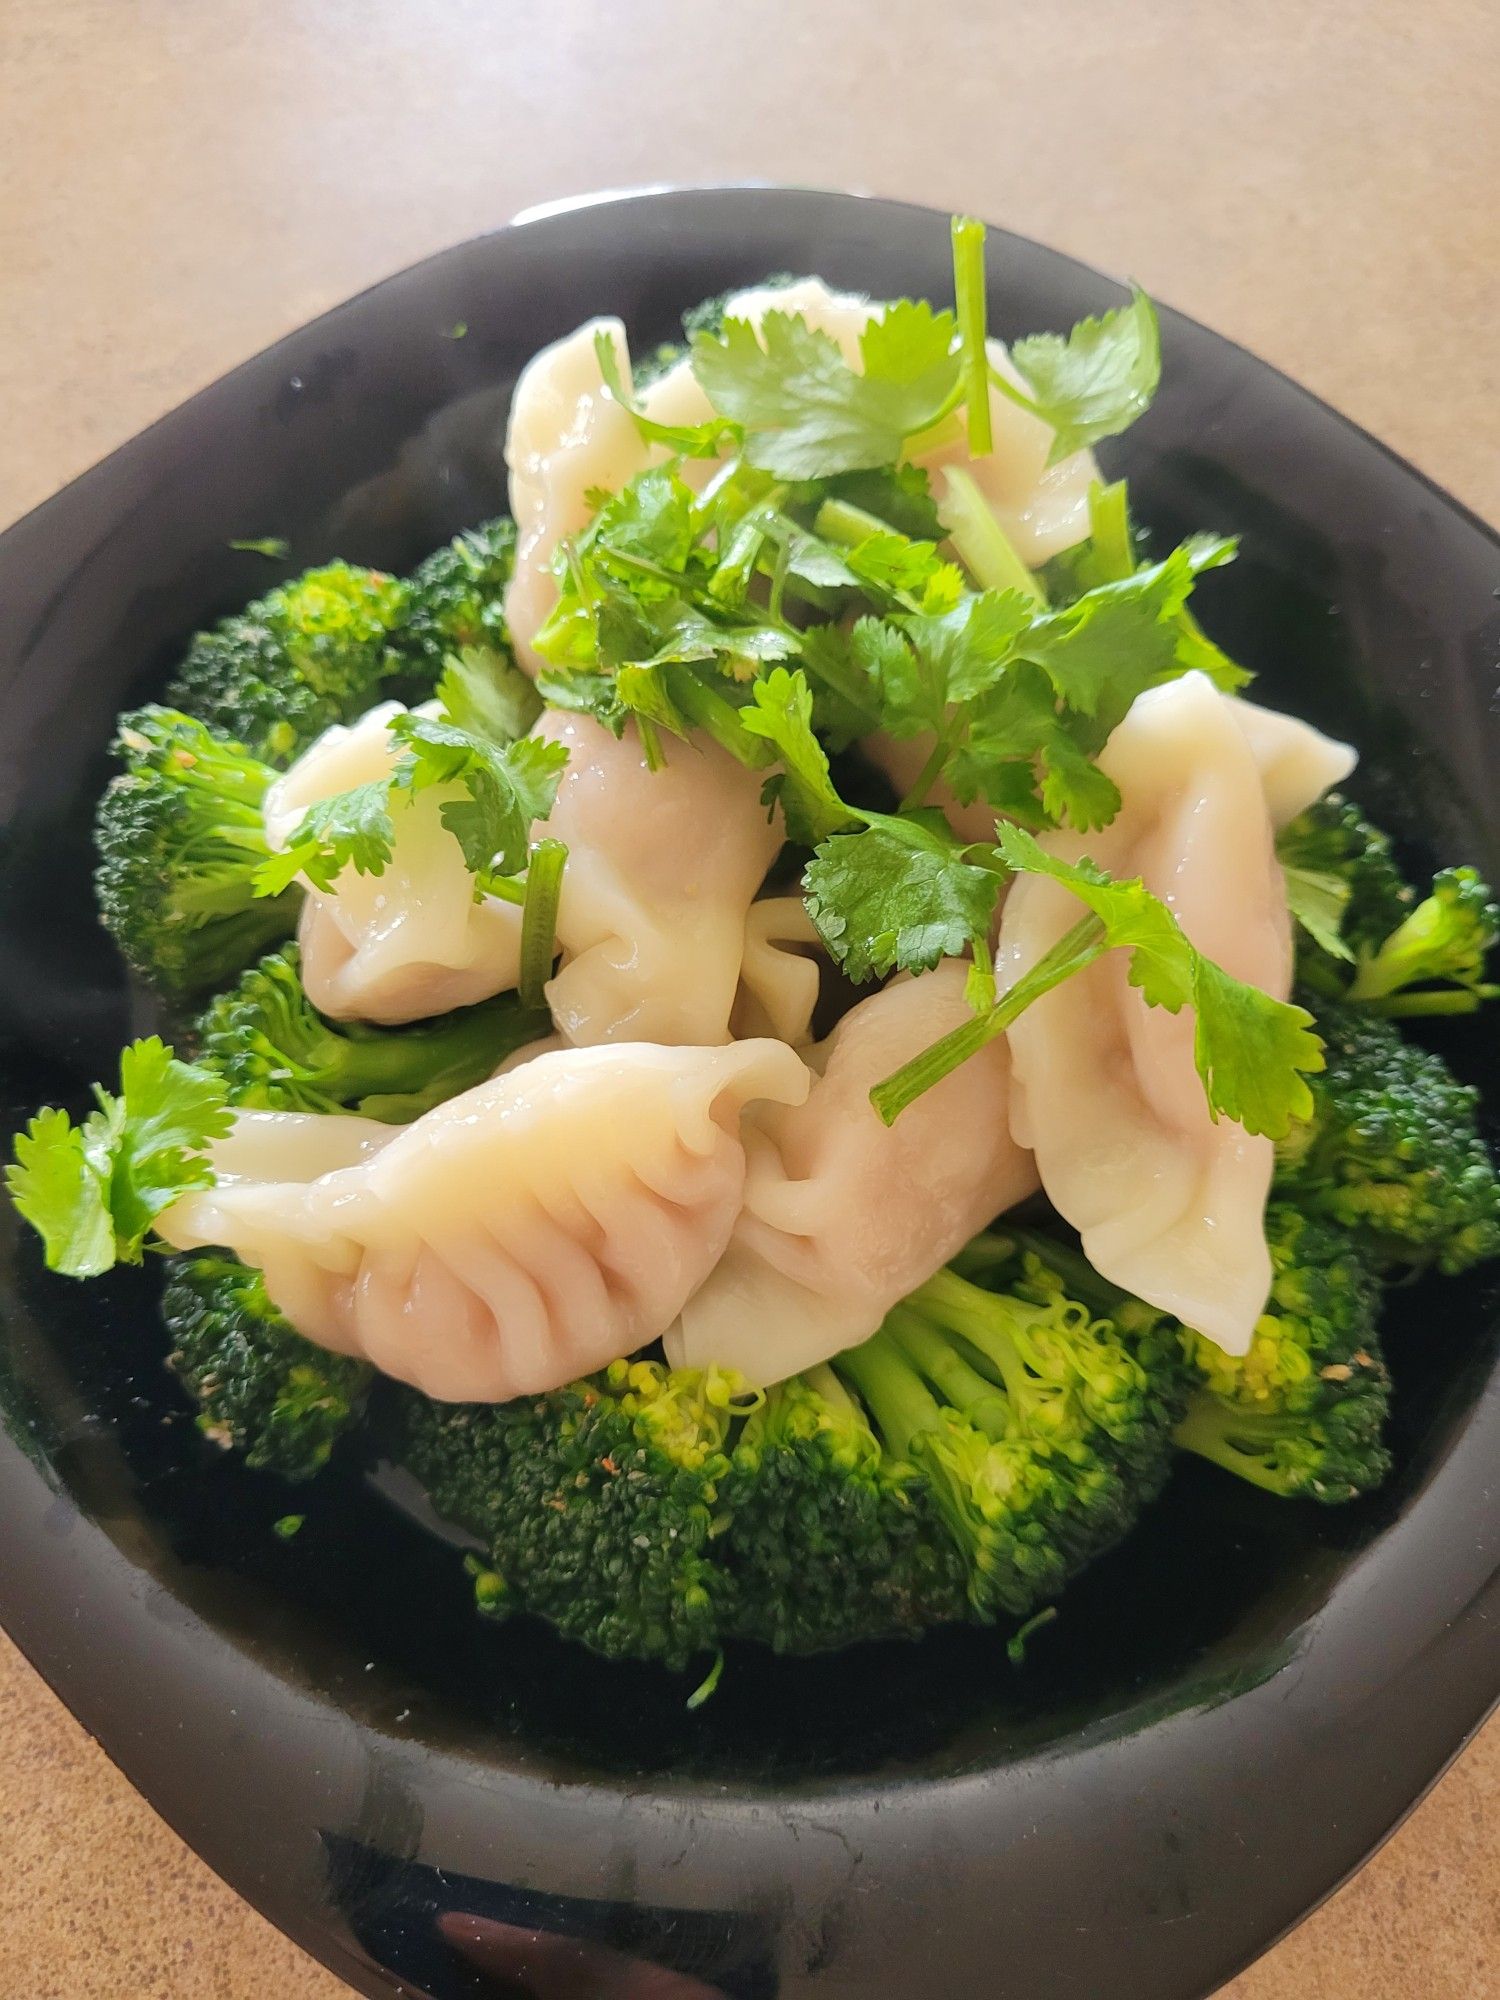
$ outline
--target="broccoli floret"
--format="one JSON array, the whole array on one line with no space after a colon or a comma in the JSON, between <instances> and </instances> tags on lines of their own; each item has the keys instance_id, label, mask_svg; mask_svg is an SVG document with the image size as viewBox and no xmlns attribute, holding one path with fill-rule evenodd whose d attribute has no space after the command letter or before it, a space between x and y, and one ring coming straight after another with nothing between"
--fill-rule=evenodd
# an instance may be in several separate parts
<instances>
[{"instance_id":1,"label":"broccoli floret","mask_svg":"<svg viewBox=\"0 0 1500 2000\"><path fill-rule=\"evenodd\" d=\"M1478 1092L1458 1082L1439 1056L1406 1042L1394 1025L1359 1008L1319 1005L1318 1027L1325 1044L1326 1069L1308 1078L1315 1108L1277 1146L1276 1188L1300 1205L1357 1234L1370 1257L1383 1264L1428 1265L1450 1274L1500 1254L1500 1180L1477 1123Z\"/></svg>"},{"instance_id":2,"label":"broccoli floret","mask_svg":"<svg viewBox=\"0 0 1500 2000\"><path fill-rule=\"evenodd\" d=\"M168 1362L199 1406L198 1427L217 1444L242 1451L248 1464L300 1480L325 1465L335 1442L360 1417L371 1375L368 1364L319 1348L298 1335L269 1299L261 1273L227 1256L208 1254L172 1258L161 1310L173 1343Z\"/></svg>"},{"instance_id":3,"label":"broccoli floret","mask_svg":"<svg viewBox=\"0 0 1500 2000\"><path fill-rule=\"evenodd\" d=\"M458 536L426 560L411 578L408 616L394 640L404 662L401 692L414 701L438 691L452 720L505 743L527 733L543 707L532 681L515 663L504 612L505 593L515 564L516 530L510 518L500 518Z\"/></svg>"},{"instance_id":4,"label":"broccoli floret","mask_svg":"<svg viewBox=\"0 0 1500 2000\"><path fill-rule=\"evenodd\" d=\"M1374 951L1402 921L1414 899L1397 866L1389 838L1366 819L1356 804L1332 792L1308 808L1278 835L1277 852L1284 866L1333 882L1342 903L1340 933L1350 951ZM1315 991L1337 996L1348 983L1349 967L1325 952L1304 934L1298 938L1299 976Z\"/></svg>"},{"instance_id":5,"label":"broccoli floret","mask_svg":"<svg viewBox=\"0 0 1500 2000\"><path fill-rule=\"evenodd\" d=\"M731 1525L722 1545L734 1575L733 1630L782 1652L807 1654L873 1638L907 1636L965 1616L965 1575L962 1561L913 1466L884 1452L864 1409L826 1365L771 1388L740 1432L722 1495Z\"/></svg>"},{"instance_id":6,"label":"broccoli floret","mask_svg":"<svg viewBox=\"0 0 1500 2000\"><path fill-rule=\"evenodd\" d=\"M1313 995L1365 1004L1378 1013L1409 1016L1469 1012L1500 990L1484 983L1485 957L1500 935L1500 913L1484 880L1470 867L1446 868L1434 878L1430 893L1420 901L1397 869L1388 837L1368 822L1352 803L1333 793L1304 812L1278 838L1278 852L1292 882L1299 876L1307 888L1326 890L1346 956L1338 956L1303 929L1298 938L1298 979Z\"/></svg>"},{"instance_id":7,"label":"broccoli floret","mask_svg":"<svg viewBox=\"0 0 1500 2000\"><path fill-rule=\"evenodd\" d=\"M332 724L353 719L376 701L382 681L402 666L390 638L407 611L408 585L382 572L336 561L288 582L193 640L166 698L170 704L235 738L272 765L283 766Z\"/></svg>"},{"instance_id":8,"label":"broccoli floret","mask_svg":"<svg viewBox=\"0 0 1500 2000\"><path fill-rule=\"evenodd\" d=\"M1022 1618L1061 1590L1070 1577L1124 1534L1165 1477L1170 1455L1170 1407L1114 1325L1063 1294L1061 1278L1030 1256L1014 1292L997 1295L945 1269L893 1312L873 1339L835 1359L834 1368L863 1400L888 1452L914 1464L964 1559L971 1609L984 1621L1005 1613Z\"/></svg>"},{"instance_id":9,"label":"broccoli floret","mask_svg":"<svg viewBox=\"0 0 1500 2000\"><path fill-rule=\"evenodd\" d=\"M269 855L263 827L263 800L275 773L241 746L177 711L150 705L121 718L115 747L127 765L101 798L95 826L99 864L94 882L102 920L130 966L167 998L186 998L221 983L295 927L302 891L293 887L274 897L256 898L253 886L256 869Z\"/></svg>"},{"instance_id":10,"label":"broccoli floret","mask_svg":"<svg viewBox=\"0 0 1500 2000\"><path fill-rule=\"evenodd\" d=\"M689 341L699 333L715 337L722 334L730 300L749 289L782 290L804 281L796 274L782 270L755 281L737 285L730 290L701 301L683 314L682 324L685 339Z\"/></svg>"},{"instance_id":11,"label":"broccoli floret","mask_svg":"<svg viewBox=\"0 0 1500 2000\"><path fill-rule=\"evenodd\" d=\"M1354 977L1345 997L1352 1003L1369 1003L1382 1013L1401 1016L1470 1011L1482 1000L1496 996L1500 988L1484 982L1485 960L1500 933L1500 907L1493 902L1488 884L1469 866L1442 869L1434 878L1431 891L1372 952L1358 952ZM1445 989L1435 993L1409 990L1434 986Z\"/></svg>"},{"instance_id":12,"label":"broccoli floret","mask_svg":"<svg viewBox=\"0 0 1500 2000\"><path fill-rule=\"evenodd\" d=\"M527 1008L513 993L431 1020L396 1029L327 1020L313 1008L302 985L298 947L290 944L247 971L235 987L215 997L199 1022L200 1063L224 1077L231 1103L242 1107L309 1112L352 1112L385 1122L404 1123L489 1076L509 1054L547 1031L551 1019L545 1008Z\"/></svg>"},{"instance_id":13,"label":"broccoli floret","mask_svg":"<svg viewBox=\"0 0 1500 2000\"><path fill-rule=\"evenodd\" d=\"M1391 1465L1382 1437L1389 1404L1389 1381L1375 1330L1381 1290L1357 1238L1286 1203L1273 1202L1267 1210L1266 1229L1274 1273L1270 1298L1245 1357L1231 1357L1198 1333L1182 1330L1183 1350L1199 1381L1176 1433L1177 1444L1278 1495L1337 1503L1351 1500L1381 1484Z\"/></svg>"},{"instance_id":14,"label":"broccoli floret","mask_svg":"<svg viewBox=\"0 0 1500 2000\"><path fill-rule=\"evenodd\" d=\"M719 1642L731 1582L714 1546L732 1422L750 1402L737 1380L719 1370L669 1370L651 1361L619 1361L597 1375L554 1392L501 1405L441 1405L412 1394L406 1401L406 1460L439 1512L485 1542L492 1567L481 1574L486 1610L517 1609L538 1613L562 1633L609 1657L652 1658L678 1668Z\"/></svg>"}]
</instances>

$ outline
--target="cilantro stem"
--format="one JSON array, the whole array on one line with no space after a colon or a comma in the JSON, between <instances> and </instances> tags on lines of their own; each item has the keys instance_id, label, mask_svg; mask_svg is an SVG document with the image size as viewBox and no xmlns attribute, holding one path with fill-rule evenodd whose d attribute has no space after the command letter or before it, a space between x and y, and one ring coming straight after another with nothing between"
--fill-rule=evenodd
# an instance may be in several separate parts
<instances>
[{"instance_id":1,"label":"cilantro stem","mask_svg":"<svg viewBox=\"0 0 1500 2000\"><path fill-rule=\"evenodd\" d=\"M971 475L959 467L947 467L944 473L945 489L942 522L959 556L981 589L1016 589L1044 607L1047 599L1039 582L1024 565Z\"/></svg>"},{"instance_id":2,"label":"cilantro stem","mask_svg":"<svg viewBox=\"0 0 1500 2000\"><path fill-rule=\"evenodd\" d=\"M845 671L842 663L831 656L831 648L805 647L801 655L801 669L808 679L819 683L842 700L863 722L862 734L867 734L880 727L880 712L878 706L872 706L870 686L852 671Z\"/></svg>"},{"instance_id":3,"label":"cilantro stem","mask_svg":"<svg viewBox=\"0 0 1500 2000\"><path fill-rule=\"evenodd\" d=\"M539 841L533 849L527 874L522 918L518 991L524 1006L539 1007L545 1004L544 989L556 955L556 924L563 876L568 854L567 844L550 836Z\"/></svg>"},{"instance_id":4,"label":"cilantro stem","mask_svg":"<svg viewBox=\"0 0 1500 2000\"><path fill-rule=\"evenodd\" d=\"M1051 423L1038 403L1021 389L991 362L988 367L989 381L1015 404L1051 427Z\"/></svg>"},{"instance_id":5,"label":"cilantro stem","mask_svg":"<svg viewBox=\"0 0 1500 2000\"><path fill-rule=\"evenodd\" d=\"M836 498L823 500L814 519L813 532L825 540L844 547L855 547L875 534L888 535L897 533L888 521L850 502Z\"/></svg>"},{"instance_id":6,"label":"cilantro stem","mask_svg":"<svg viewBox=\"0 0 1500 2000\"><path fill-rule=\"evenodd\" d=\"M685 1706L689 1711L695 1711L706 1703L716 1691L725 1667L725 1656L721 1648L717 1654L706 1676L686 1699Z\"/></svg>"},{"instance_id":7,"label":"cilantro stem","mask_svg":"<svg viewBox=\"0 0 1500 2000\"><path fill-rule=\"evenodd\" d=\"M961 372L964 385L970 457L986 456L994 449L988 388L987 319L984 246L986 233L984 224L973 217L953 217L951 229L956 311L961 349Z\"/></svg>"},{"instance_id":8,"label":"cilantro stem","mask_svg":"<svg viewBox=\"0 0 1500 2000\"><path fill-rule=\"evenodd\" d=\"M987 938L977 936L973 943L973 961L966 979L965 992L966 1002L976 1015L985 1013L997 1003L992 952Z\"/></svg>"},{"instance_id":9,"label":"cilantro stem","mask_svg":"<svg viewBox=\"0 0 1500 2000\"><path fill-rule=\"evenodd\" d=\"M1105 923L1092 914L1071 928L996 1004L936 1042L872 1089L869 1099L884 1123L889 1127L907 1107L1007 1029L1037 999L1100 956L1107 947Z\"/></svg>"},{"instance_id":10,"label":"cilantro stem","mask_svg":"<svg viewBox=\"0 0 1500 2000\"><path fill-rule=\"evenodd\" d=\"M635 717L636 728L648 769L655 774L666 766L657 725L645 715L637 713Z\"/></svg>"},{"instance_id":11,"label":"cilantro stem","mask_svg":"<svg viewBox=\"0 0 1500 2000\"><path fill-rule=\"evenodd\" d=\"M1388 1018L1417 1018L1443 1016L1460 1016L1476 1012L1484 1001L1500 996L1500 986L1485 985L1475 988L1402 993L1357 1003L1363 1011Z\"/></svg>"},{"instance_id":12,"label":"cilantro stem","mask_svg":"<svg viewBox=\"0 0 1500 2000\"><path fill-rule=\"evenodd\" d=\"M902 460L912 461L964 440L964 429L955 413L963 392L962 382L943 408L923 430L908 437L902 446Z\"/></svg>"},{"instance_id":13,"label":"cilantro stem","mask_svg":"<svg viewBox=\"0 0 1500 2000\"><path fill-rule=\"evenodd\" d=\"M1131 530L1126 481L1120 480L1107 485L1095 479L1089 486L1088 503L1090 531L1101 582L1124 581L1134 574L1136 563Z\"/></svg>"},{"instance_id":14,"label":"cilantro stem","mask_svg":"<svg viewBox=\"0 0 1500 2000\"><path fill-rule=\"evenodd\" d=\"M736 706L715 690L696 672L688 668L672 677L670 687L671 695L681 713L700 728L740 763L752 769L763 768L774 760L775 752L772 745L745 728Z\"/></svg>"},{"instance_id":15,"label":"cilantro stem","mask_svg":"<svg viewBox=\"0 0 1500 2000\"><path fill-rule=\"evenodd\" d=\"M939 734L918 776L902 800L898 810L904 812L913 810L925 803L929 791L941 772L950 752L951 746L946 737Z\"/></svg>"}]
</instances>

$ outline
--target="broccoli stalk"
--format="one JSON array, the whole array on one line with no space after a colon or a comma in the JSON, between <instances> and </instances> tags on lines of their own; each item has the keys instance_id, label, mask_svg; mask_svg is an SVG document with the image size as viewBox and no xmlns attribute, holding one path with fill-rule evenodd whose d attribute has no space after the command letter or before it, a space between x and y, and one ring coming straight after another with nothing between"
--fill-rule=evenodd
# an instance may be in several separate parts
<instances>
[{"instance_id":1,"label":"broccoli stalk","mask_svg":"<svg viewBox=\"0 0 1500 2000\"><path fill-rule=\"evenodd\" d=\"M375 703L381 683L402 665L390 641L407 610L408 586L383 572L336 561L289 581L212 629L195 637L166 697L171 705L244 743L254 754L274 765L283 766L332 724L350 720Z\"/></svg>"},{"instance_id":2,"label":"broccoli stalk","mask_svg":"<svg viewBox=\"0 0 1500 2000\"><path fill-rule=\"evenodd\" d=\"M1500 1253L1500 1179L1478 1127L1478 1091L1458 1083L1439 1056L1404 1041L1396 1026L1357 1007L1323 1005L1317 1022L1325 1044L1326 1068L1309 1079L1314 1104L1310 1117L1295 1124L1277 1147L1276 1188L1303 1208L1355 1233L1368 1256L1380 1265L1435 1266L1449 1275Z\"/></svg>"},{"instance_id":3,"label":"broccoli stalk","mask_svg":"<svg viewBox=\"0 0 1500 2000\"><path fill-rule=\"evenodd\" d=\"M99 862L95 883L101 918L130 966L167 998L185 998L221 983L295 927L302 891L292 887L273 897L256 897L256 871L269 855L263 824L263 803L274 772L245 749L178 711L152 705L122 716L115 747L127 766L102 795L95 825Z\"/></svg>"},{"instance_id":4,"label":"broccoli stalk","mask_svg":"<svg viewBox=\"0 0 1500 2000\"><path fill-rule=\"evenodd\" d=\"M320 1470L338 1438L360 1418L372 1371L364 1362L323 1350L300 1337L271 1302L261 1274L230 1257L210 1254L173 1258L161 1309L172 1343L169 1364L199 1407L198 1428L217 1445L242 1451L248 1464L300 1480Z\"/></svg>"},{"instance_id":5,"label":"broccoli stalk","mask_svg":"<svg viewBox=\"0 0 1500 2000\"><path fill-rule=\"evenodd\" d=\"M352 1112L388 1123L405 1123L489 1076L515 1050L546 1032L551 1019L545 1008L526 1008L513 993L431 1020L395 1029L327 1020L313 1008L301 984L298 949L291 944L250 969L233 988L215 998L200 1020L201 1065L223 1077L231 1104L242 1107L309 1112Z\"/></svg>"}]
</instances>

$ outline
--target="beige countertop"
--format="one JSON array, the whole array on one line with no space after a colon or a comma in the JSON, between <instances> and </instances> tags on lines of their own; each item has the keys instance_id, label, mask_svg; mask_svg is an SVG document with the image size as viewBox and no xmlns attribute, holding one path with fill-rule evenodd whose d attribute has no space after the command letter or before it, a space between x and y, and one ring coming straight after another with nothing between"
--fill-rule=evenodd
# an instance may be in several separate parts
<instances>
[{"instance_id":1,"label":"beige countertop","mask_svg":"<svg viewBox=\"0 0 1500 2000\"><path fill-rule=\"evenodd\" d=\"M1121 273L1263 354L1368 426L1482 513L1500 520L1500 86L1500 19L1491 0L1251 0L1231 10L1198 0L926 0L755 0L721 11L699 0L550 0L0 0L0 525L19 514L225 368L381 275L534 203L599 186L744 177L851 186L969 209ZM0 1995L49 2000L325 2000L345 1991L221 1885L163 1826L4 1641L0 1643ZM1230 1988L1223 2000L1500 2000L1500 1724L1481 1736L1392 1842L1350 1886Z\"/></svg>"}]
</instances>

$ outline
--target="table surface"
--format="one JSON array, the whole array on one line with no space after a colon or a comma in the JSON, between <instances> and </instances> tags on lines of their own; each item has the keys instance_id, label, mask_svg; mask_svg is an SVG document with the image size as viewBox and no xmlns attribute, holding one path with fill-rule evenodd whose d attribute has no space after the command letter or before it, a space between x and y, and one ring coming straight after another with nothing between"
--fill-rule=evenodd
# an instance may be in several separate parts
<instances>
[{"instance_id":1,"label":"table surface","mask_svg":"<svg viewBox=\"0 0 1500 2000\"><path fill-rule=\"evenodd\" d=\"M1489 519L1500 519L1497 356L1500 19L1489 0L1252 0L1230 11L1194 0L929 0L916 11L897 0L767 0L720 13L696 0L560 0L525 8L466 0L0 0L0 404L9 416L0 472L2 525L234 363L380 276L540 201L605 185L754 178L861 188L972 210L1141 283L1277 364L1374 431ZM218 1882L152 1813L2 1638L0 1642L0 1992L53 2000L330 2000L345 1991ZM1500 2000L1500 1724L1493 1725L1355 1882L1221 1995L1226 2000Z\"/></svg>"}]
</instances>

